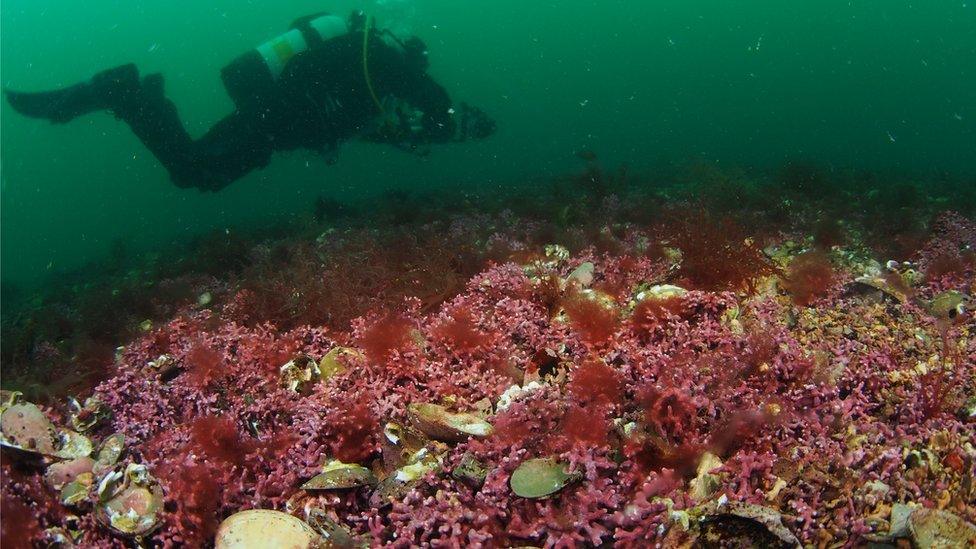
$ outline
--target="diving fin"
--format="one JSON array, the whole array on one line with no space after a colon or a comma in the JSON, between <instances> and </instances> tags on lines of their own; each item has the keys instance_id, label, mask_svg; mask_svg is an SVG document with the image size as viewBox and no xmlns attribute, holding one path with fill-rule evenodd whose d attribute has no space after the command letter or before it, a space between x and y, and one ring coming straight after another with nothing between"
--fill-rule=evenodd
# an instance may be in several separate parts
<instances>
[{"instance_id":1,"label":"diving fin","mask_svg":"<svg viewBox=\"0 0 976 549\"><path fill-rule=\"evenodd\" d=\"M116 107L124 102L129 94L138 90L140 85L138 71L132 63L97 73L89 82L85 82L57 90L42 92L20 92L4 89L8 102L14 110L28 117L47 119L54 123L66 123L79 116L92 112Z\"/></svg>"}]
</instances>

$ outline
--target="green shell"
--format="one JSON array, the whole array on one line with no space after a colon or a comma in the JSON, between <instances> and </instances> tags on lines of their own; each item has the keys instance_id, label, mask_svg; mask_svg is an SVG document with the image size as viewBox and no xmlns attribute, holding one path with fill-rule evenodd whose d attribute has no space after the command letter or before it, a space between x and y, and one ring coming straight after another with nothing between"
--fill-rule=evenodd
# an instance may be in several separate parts
<instances>
[{"instance_id":1,"label":"green shell","mask_svg":"<svg viewBox=\"0 0 976 549\"><path fill-rule=\"evenodd\" d=\"M370 470L357 464L348 464L337 461L332 461L323 468L323 472L313 477L301 486L303 490L339 490L374 484L376 479Z\"/></svg>"},{"instance_id":2,"label":"green shell","mask_svg":"<svg viewBox=\"0 0 976 549\"><path fill-rule=\"evenodd\" d=\"M538 458L525 461L511 474L510 485L515 494L524 498L542 498L557 492L580 477L577 473L567 471L568 464L560 462L552 458Z\"/></svg>"}]
</instances>

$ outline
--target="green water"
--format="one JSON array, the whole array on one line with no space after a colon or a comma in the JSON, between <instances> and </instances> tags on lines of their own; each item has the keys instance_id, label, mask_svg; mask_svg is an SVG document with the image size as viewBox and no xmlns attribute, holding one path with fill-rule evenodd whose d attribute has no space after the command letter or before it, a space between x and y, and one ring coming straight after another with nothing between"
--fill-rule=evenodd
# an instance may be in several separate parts
<instances>
[{"instance_id":1,"label":"green water","mask_svg":"<svg viewBox=\"0 0 976 549\"><path fill-rule=\"evenodd\" d=\"M3 281L30 287L56 273L103 259L116 241L136 251L149 250L216 228L234 231L296 216L309 216L314 198L323 192L346 197L392 187L432 188L466 186L480 190L579 169L573 150L593 149L605 164L645 168L696 159L727 165L771 167L796 158L826 166L892 170L916 174L976 172L976 7L971 0L911 2L896 0L850 1L593 1L433 0L366 2L94 0L89 2L5 0L0 8L0 66L4 86L28 91L71 84L107 67L135 61L144 74L159 70L192 135L197 136L232 109L219 78L219 69L238 54L283 31L299 15L325 10L343 14L362 6L385 24L412 31L429 43L432 73L455 98L480 106L498 120L499 132L488 141L438 147L428 159L415 158L381 146L350 143L342 147L338 164L330 167L312 153L278 154L269 168L249 175L217 195L175 188L161 167L122 123L101 112L60 127L18 116L5 104L0 108L2 168L0 198L0 263Z\"/></svg>"}]
</instances>

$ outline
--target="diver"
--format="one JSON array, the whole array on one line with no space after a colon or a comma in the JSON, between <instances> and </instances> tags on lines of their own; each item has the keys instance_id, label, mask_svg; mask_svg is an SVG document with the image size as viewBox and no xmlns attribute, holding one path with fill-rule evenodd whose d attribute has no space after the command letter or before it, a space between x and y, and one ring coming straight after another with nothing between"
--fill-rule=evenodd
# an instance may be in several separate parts
<instances>
[{"instance_id":1,"label":"diver","mask_svg":"<svg viewBox=\"0 0 976 549\"><path fill-rule=\"evenodd\" d=\"M415 36L403 41L388 31L377 29L363 12L355 11L347 18L321 13L300 18L283 34L238 57L220 71L223 83L236 108L199 138L194 141L183 126L174 104L164 96L162 75L156 73L141 78L134 64L127 64L98 73L90 81L53 91L29 93L4 90L10 106L24 115L63 124L90 112L107 110L124 121L167 170L175 185L215 192L255 169L266 167L275 151L309 149L322 153L331 164L341 142L353 138L389 144L413 154L426 155L428 144L484 138L494 133L495 125L481 110L464 104L454 107L445 89L428 75L427 47Z\"/></svg>"}]
</instances>

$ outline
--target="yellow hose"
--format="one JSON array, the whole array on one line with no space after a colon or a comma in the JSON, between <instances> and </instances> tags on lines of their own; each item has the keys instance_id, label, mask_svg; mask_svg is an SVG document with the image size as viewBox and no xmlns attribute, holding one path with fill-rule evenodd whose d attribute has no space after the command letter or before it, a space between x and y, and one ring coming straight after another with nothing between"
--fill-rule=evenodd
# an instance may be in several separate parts
<instances>
[{"instance_id":1,"label":"yellow hose","mask_svg":"<svg viewBox=\"0 0 976 549\"><path fill-rule=\"evenodd\" d=\"M372 83L368 66L368 41L372 20L372 16L367 16L364 27L364 33L362 51L362 62L365 80L369 93L374 103L380 112L385 115L385 111L375 92Z\"/></svg>"}]
</instances>

